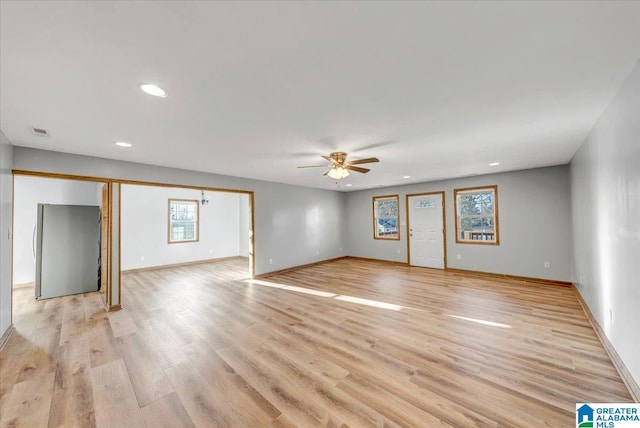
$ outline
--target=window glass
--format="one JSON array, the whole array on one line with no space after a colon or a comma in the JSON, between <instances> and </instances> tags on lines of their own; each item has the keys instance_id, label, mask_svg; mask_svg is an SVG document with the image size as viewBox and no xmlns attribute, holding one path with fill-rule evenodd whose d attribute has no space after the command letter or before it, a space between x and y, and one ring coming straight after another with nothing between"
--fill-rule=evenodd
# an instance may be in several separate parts
<instances>
[{"instance_id":1,"label":"window glass","mask_svg":"<svg viewBox=\"0 0 640 428\"><path fill-rule=\"evenodd\" d=\"M399 201L398 195L393 195L391 196L381 196L373 198L374 232L374 239L380 239L399 240L400 238L398 225L399 225L398 217Z\"/></svg>"},{"instance_id":2,"label":"window glass","mask_svg":"<svg viewBox=\"0 0 640 428\"><path fill-rule=\"evenodd\" d=\"M199 206L197 200L187 200L169 199L169 229L168 233L169 239L169 243L186 242L198 241L199 225Z\"/></svg>"},{"instance_id":3,"label":"window glass","mask_svg":"<svg viewBox=\"0 0 640 428\"><path fill-rule=\"evenodd\" d=\"M484 187L459 189L454 189L454 196L456 215L456 242L460 243L499 244L497 206L498 202L497 195L497 186L488 186Z\"/></svg>"}]
</instances>

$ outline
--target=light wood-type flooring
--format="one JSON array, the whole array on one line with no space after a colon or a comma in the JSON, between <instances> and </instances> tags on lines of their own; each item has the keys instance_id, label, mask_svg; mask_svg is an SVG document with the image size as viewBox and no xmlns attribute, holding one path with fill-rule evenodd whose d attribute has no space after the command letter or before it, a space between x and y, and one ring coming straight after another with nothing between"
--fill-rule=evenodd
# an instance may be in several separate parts
<instances>
[{"instance_id":1,"label":"light wood-type flooring","mask_svg":"<svg viewBox=\"0 0 640 428\"><path fill-rule=\"evenodd\" d=\"M588 322L572 289L560 286L528 284L504 278L490 278L353 259L343 259L248 282L246 261L236 260L123 275L123 310L105 314L97 292L36 302L31 288L15 290L14 322L17 329L0 355L1 427L196 427L343 427L532 427L575 427L575 402L628 402L630 396Z\"/></svg>"}]
</instances>

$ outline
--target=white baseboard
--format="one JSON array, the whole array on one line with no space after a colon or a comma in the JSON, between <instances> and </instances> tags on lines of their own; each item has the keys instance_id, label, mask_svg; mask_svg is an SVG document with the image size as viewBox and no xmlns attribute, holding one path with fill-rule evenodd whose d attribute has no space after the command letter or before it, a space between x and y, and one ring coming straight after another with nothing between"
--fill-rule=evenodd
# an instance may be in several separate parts
<instances>
[{"instance_id":1,"label":"white baseboard","mask_svg":"<svg viewBox=\"0 0 640 428\"><path fill-rule=\"evenodd\" d=\"M5 345L8 341L11 335L15 329L13 324L11 324L7 329L0 339L0 352L4 347Z\"/></svg>"}]
</instances>

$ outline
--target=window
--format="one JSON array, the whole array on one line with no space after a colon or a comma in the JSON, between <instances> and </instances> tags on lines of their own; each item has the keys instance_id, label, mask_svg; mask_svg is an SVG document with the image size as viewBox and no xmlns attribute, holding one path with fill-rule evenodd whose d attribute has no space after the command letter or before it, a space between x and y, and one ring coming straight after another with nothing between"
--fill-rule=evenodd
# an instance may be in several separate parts
<instances>
[{"instance_id":1,"label":"window","mask_svg":"<svg viewBox=\"0 0 640 428\"><path fill-rule=\"evenodd\" d=\"M485 244L499 245L498 224L498 203L497 186L492 186L458 189L454 189L454 197L456 216L456 243L462 243Z\"/></svg>"},{"instance_id":2,"label":"window","mask_svg":"<svg viewBox=\"0 0 640 428\"><path fill-rule=\"evenodd\" d=\"M374 239L380 239L399 240L400 238L398 226L398 211L399 199L398 195L394 195L390 196L381 196L373 198L374 235Z\"/></svg>"},{"instance_id":3,"label":"window","mask_svg":"<svg viewBox=\"0 0 640 428\"><path fill-rule=\"evenodd\" d=\"M189 200L169 199L169 220L168 243L191 242L199 241L199 206L197 200Z\"/></svg>"}]
</instances>

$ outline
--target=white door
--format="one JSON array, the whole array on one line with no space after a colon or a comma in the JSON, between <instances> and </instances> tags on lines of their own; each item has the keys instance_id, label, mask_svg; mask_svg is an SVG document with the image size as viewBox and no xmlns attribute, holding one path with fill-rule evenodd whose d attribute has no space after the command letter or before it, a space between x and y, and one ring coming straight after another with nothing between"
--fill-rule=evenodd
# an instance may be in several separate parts
<instances>
[{"instance_id":1,"label":"white door","mask_svg":"<svg viewBox=\"0 0 640 428\"><path fill-rule=\"evenodd\" d=\"M443 197L442 193L434 193L432 194L416 195L408 197L408 212L410 265L431 268L444 269L444 235L443 212Z\"/></svg>"}]
</instances>

